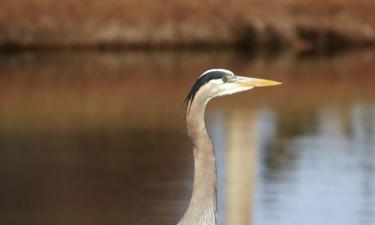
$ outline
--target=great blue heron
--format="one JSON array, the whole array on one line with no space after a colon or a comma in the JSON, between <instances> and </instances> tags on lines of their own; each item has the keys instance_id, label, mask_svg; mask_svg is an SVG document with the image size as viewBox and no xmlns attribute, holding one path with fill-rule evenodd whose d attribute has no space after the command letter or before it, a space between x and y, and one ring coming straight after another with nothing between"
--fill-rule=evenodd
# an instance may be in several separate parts
<instances>
[{"instance_id":1,"label":"great blue heron","mask_svg":"<svg viewBox=\"0 0 375 225\"><path fill-rule=\"evenodd\" d=\"M212 142L206 130L204 119L205 108L208 101L215 97L219 96L228 95L248 90L256 87L277 85L282 83L275 81L237 76L229 70L221 69L211 69L202 74L195 83L186 98L187 103L186 122L187 132L193 145L194 163L194 183L192 196L187 210L182 218L177 225L216 225L217 218L216 193L216 169L214 151Z\"/></svg>"}]
</instances>

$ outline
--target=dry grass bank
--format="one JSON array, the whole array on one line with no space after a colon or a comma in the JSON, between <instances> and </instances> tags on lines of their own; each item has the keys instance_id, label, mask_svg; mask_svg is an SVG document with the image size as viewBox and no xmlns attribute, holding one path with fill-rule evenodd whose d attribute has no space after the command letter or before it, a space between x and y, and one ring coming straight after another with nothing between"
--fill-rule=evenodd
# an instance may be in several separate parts
<instances>
[{"instance_id":1,"label":"dry grass bank","mask_svg":"<svg viewBox=\"0 0 375 225\"><path fill-rule=\"evenodd\" d=\"M218 47L239 45L246 48L263 47L274 49L286 46L290 46L300 49L333 49L350 46L366 46L375 44L375 2L370 0L359 0L355 1L343 0L315 0L297 1L289 0L279 1L273 0L265 1L223 0L219 1L179 0L161 0L157 1L141 0L112 0L102 1L82 0L78 1L74 0L0 0L0 47L12 49L21 47L36 48L56 48L73 47L77 48L98 47Z\"/></svg>"}]
</instances>

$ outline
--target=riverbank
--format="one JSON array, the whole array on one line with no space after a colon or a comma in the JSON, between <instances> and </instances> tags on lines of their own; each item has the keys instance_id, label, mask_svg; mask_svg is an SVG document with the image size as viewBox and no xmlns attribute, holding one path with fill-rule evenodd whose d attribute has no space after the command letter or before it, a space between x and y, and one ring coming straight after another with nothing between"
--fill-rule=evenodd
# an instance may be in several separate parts
<instances>
[{"instance_id":1,"label":"riverbank","mask_svg":"<svg viewBox=\"0 0 375 225\"><path fill-rule=\"evenodd\" d=\"M68 0L61 1L53 0L16 0L1 2L0 15L0 48L4 50L27 49L43 49L96 48L100 49L145 48L209 48L238 47L252 50L257 48L275 50L286 48L292 48L300 50L328 51L352 47L375 46L375 2L368 0L353 1L323 0L298 2L290 0L261 2L252 0L244 2L240 0L206 1L192 0L188 2L180 0L149 1L145 0L134 2L129 0L123 1L110 0L105 2L84 0L80 1Z\"/></svg>"}]
</instances>

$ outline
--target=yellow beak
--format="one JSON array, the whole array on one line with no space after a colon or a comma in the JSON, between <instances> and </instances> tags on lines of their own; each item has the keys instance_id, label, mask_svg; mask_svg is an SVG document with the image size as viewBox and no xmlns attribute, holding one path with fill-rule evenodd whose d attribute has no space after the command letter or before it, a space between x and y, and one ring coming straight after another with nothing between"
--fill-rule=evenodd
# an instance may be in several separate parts
<instances>
[{"instance_id":1,"label":"yellow beak","mask_svg":"<svg viewBox=\"0 0 375 225\"><path fill-rule=\"evenodd\" d=\"M238 80L235 83L239 85L239 86L246 87L258 87L271 86L283 84L281 82L270 80L263 79L253 78L238 76L237 75Z\"/></svg>"}]
</instances>

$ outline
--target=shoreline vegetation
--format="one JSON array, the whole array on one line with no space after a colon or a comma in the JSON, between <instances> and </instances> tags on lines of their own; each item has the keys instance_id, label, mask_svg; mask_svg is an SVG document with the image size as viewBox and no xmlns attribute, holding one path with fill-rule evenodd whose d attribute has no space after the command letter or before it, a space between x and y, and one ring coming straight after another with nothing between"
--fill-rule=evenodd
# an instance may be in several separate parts
<instances>
[{"instance_id":1,"label":"shoreline vegetation","mask_svg":"<svg viewBox=\"0 0 375 225\"><path fill-rule=\"evenodd\" d=\"M372 0L351 1L347 0L307 0L302 2L289 0L281 1L272 0L265 2L252 0L248 1L236 0L206 1L192 0L187 2L182 0L140 1L112 1L66 0L62 1L52 0L18 0L8 1L0 0L2 6L0 10L0 51L26 50L93 49L107 49L111 50L132 49L182 49L237 48L251 51L257 49L276 51L283 49L295 49L299 51L307 51L328 52L357 47L375 46L375 4Z\"/></svg>"}]
</instances>

